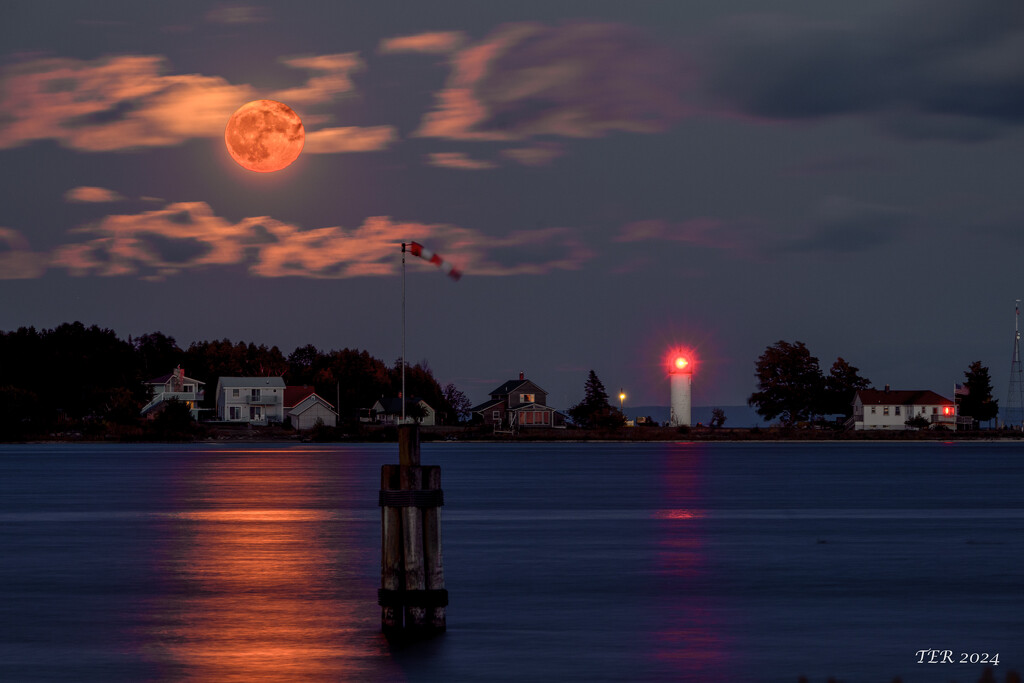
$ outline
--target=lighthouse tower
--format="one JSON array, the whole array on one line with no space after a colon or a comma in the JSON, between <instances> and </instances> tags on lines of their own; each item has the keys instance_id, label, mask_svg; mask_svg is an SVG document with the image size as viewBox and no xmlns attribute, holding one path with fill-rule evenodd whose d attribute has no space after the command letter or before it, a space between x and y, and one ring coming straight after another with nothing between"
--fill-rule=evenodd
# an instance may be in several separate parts
<instances>
[{"instance_id":1,"label":"lighthouse tower","mask_svg":"<svg viewBox=\"0 0 1024 683\"><path fill-rule=\"evenodd\" d=\"M671 397L669 426L691 426L691 393L692 365L685 356L679 355L672 359L670 374Z\"/></svg>"}]
</instances>

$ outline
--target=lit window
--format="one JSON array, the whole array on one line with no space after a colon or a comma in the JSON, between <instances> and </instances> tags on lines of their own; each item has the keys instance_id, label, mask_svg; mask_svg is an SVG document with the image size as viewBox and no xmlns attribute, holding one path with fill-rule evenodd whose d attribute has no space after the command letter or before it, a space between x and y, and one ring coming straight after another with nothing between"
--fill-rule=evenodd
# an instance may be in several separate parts
<instances>
[{"instance_id":1,"label":"lit window","mask_svg":"<svg viewBox=\"0 0 1024 683\"><path fill-rule=\"evenodd\" d=\"M883 409L883 415L888 416L890 411L890 410L889 406L884 406Z\"/></svg>"},{"instance_id":2,"label":"lit window","mask_svg":"<svg viewBox=\"0 0 1024 683\"><path fill-rule=\"evenodd\" d=\"M535 394L531 393L521 393L520 396L520 403L535 403Z\"/></svg>"}]
</instances>

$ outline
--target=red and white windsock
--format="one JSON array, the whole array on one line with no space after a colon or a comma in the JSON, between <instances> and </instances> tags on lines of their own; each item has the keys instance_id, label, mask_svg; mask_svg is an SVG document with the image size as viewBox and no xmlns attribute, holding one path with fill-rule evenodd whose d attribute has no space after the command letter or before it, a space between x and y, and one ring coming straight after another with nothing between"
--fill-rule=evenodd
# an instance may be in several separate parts
<instances>
[{"instance_id":1,"label":"red and white windsock","mask_svg":"<svg viewBox=\"0 0 1024 683\"><path fill-rule=\"evenodd\" d=\"M436 265L449 276L455 280L459 280L462 274L458 269L454 268L452 264L444 259L439 255L416 242L410 242L409 249L414 256L420 257ZM403 250L406 244L403 243Z\"/></svg>"}]
</instances>

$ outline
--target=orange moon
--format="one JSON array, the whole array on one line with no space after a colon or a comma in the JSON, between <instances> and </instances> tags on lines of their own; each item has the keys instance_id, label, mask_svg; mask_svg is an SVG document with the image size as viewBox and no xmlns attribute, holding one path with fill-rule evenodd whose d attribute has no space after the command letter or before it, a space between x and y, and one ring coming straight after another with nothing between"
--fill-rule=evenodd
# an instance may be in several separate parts
<instances>
[{"instance_id":1,"label":"orange moon","mask_svg":"<svg viewBox=\"0 0 1024 683\"><path fill-rule=\"evenodd\" d=\"M290 165L300 154L304 146L305 132L300 117L288 106L280 102L265 99L248 102L241 107L230 117L225 130L225 144L232 158L241 166L255 172L271 172L280 170Z\"/></svg>"}]
</instances>

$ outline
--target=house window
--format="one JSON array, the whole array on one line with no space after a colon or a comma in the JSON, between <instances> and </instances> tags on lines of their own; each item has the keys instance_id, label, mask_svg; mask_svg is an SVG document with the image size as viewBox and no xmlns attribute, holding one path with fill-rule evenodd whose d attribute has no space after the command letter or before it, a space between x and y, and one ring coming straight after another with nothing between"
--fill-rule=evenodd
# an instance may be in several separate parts
<instances>
[{"instance_id":1,"label":"house window","mask_svg":"<svg viewBox=\"0 0 1024 683\"><path fill-rule=\"evenodd\" d=\"M884 406L883 409L883 415L888 416L890 411L890 410L889 406Z\"/></svg>"},{"instance_id":2,"label":"house window","mask_svg":"<svg viewBox=\"0 0 1024 683\"><path fill-rule=\"evenodd\" d=\"M262 407L256 406L252 406L250 409L250 420L262 420Z\"/></svg>"},{"instance_id":3,"label":"house window","mask_svg":"<svg viewBox=\"0 0 1024 683\"><path fill-rule=\"evenodd\" d=\"M257 388L253 388L251 391L251 400L260 400L261 396L261 389Z\"/></svg>"},{"instance_id":4,"label":"house window","mask_svg":"<svg viewBox=\"0 0 1024 683\"><path fill-rule=\"evenodd\" d=\"M531 393L520 393L520 403L536 403L536 398L535 394Z\"/></svg>"},{"instance_id":5,"label":"house window","mask_svg":"<svg viewBox=\"0 0 1024 683\"><path fill-rule=\"evenodd\" d=\"M501 411L499 410L494 410L492 413L492 420L495 422L500 422L501 420Z\"/></svg>"},{"instance_id":6,"label":"house window","mask_svg":"<svg viewBox=\"0 0 1024 683\"><path fill-rule=\"evenodd\" d=\"M194 393L195 389L195 385L189 384L185 384L183 387L183 392L188 393Z\"/></svg>"},{"instance_id":7,"label":"house window","mask_svg":"<svg viewBox=\"0 0 1024 683\"><path fill-rule=\"evenodd\" d=\"M898 416L901 414L901 407L899 406L895 406L895 415Z\"/></svg>"},{"instance_id":8,"label":"house window","mask_svg":"<svg viewBox=\"0 0 1024 683\"><path fill-rule=\"evenodd\" d=\"M239 406L230 406L229 409L229 420L237 420L241 419L241 412Z\"/></svg>"},{"instance_id":9,"label":"house window","mask_svg":"<svg viewBox=\"0 0 1024 683\"><path fill-rule=\"evenodd\" d=\"M240 396L240 390L236 388L232 390L232 397L236 398Z\"/></svg>"},{"instance_id":10,"label":"house window","mask_svg":"<svg viewBox=\"0 0 1024 683\"><path fill-rule=\"evenodd\" d=\"M876 406L871 406L871 414L876 414Z\"/></svg>"},{"instance_id":11,"label":"house window","mask_svg":"<svg viewBox=\"0 0 1024 683\"><path fill-rule=\"evenodd\" d=\"M937 412L937 407L932 406L932 414L935 415L936 415L938 411Z\"/></svg>"},{"instance_id":12,"label":"house window","mask_svg":"<svg viewBox=\"0 0 1024 683\"><path fill-rule=\"evenodd\" d=\"M545 424L549 424L549 413L546 411L539 412L540 419L540 423Z\"/></svg>"}]
</instances>

